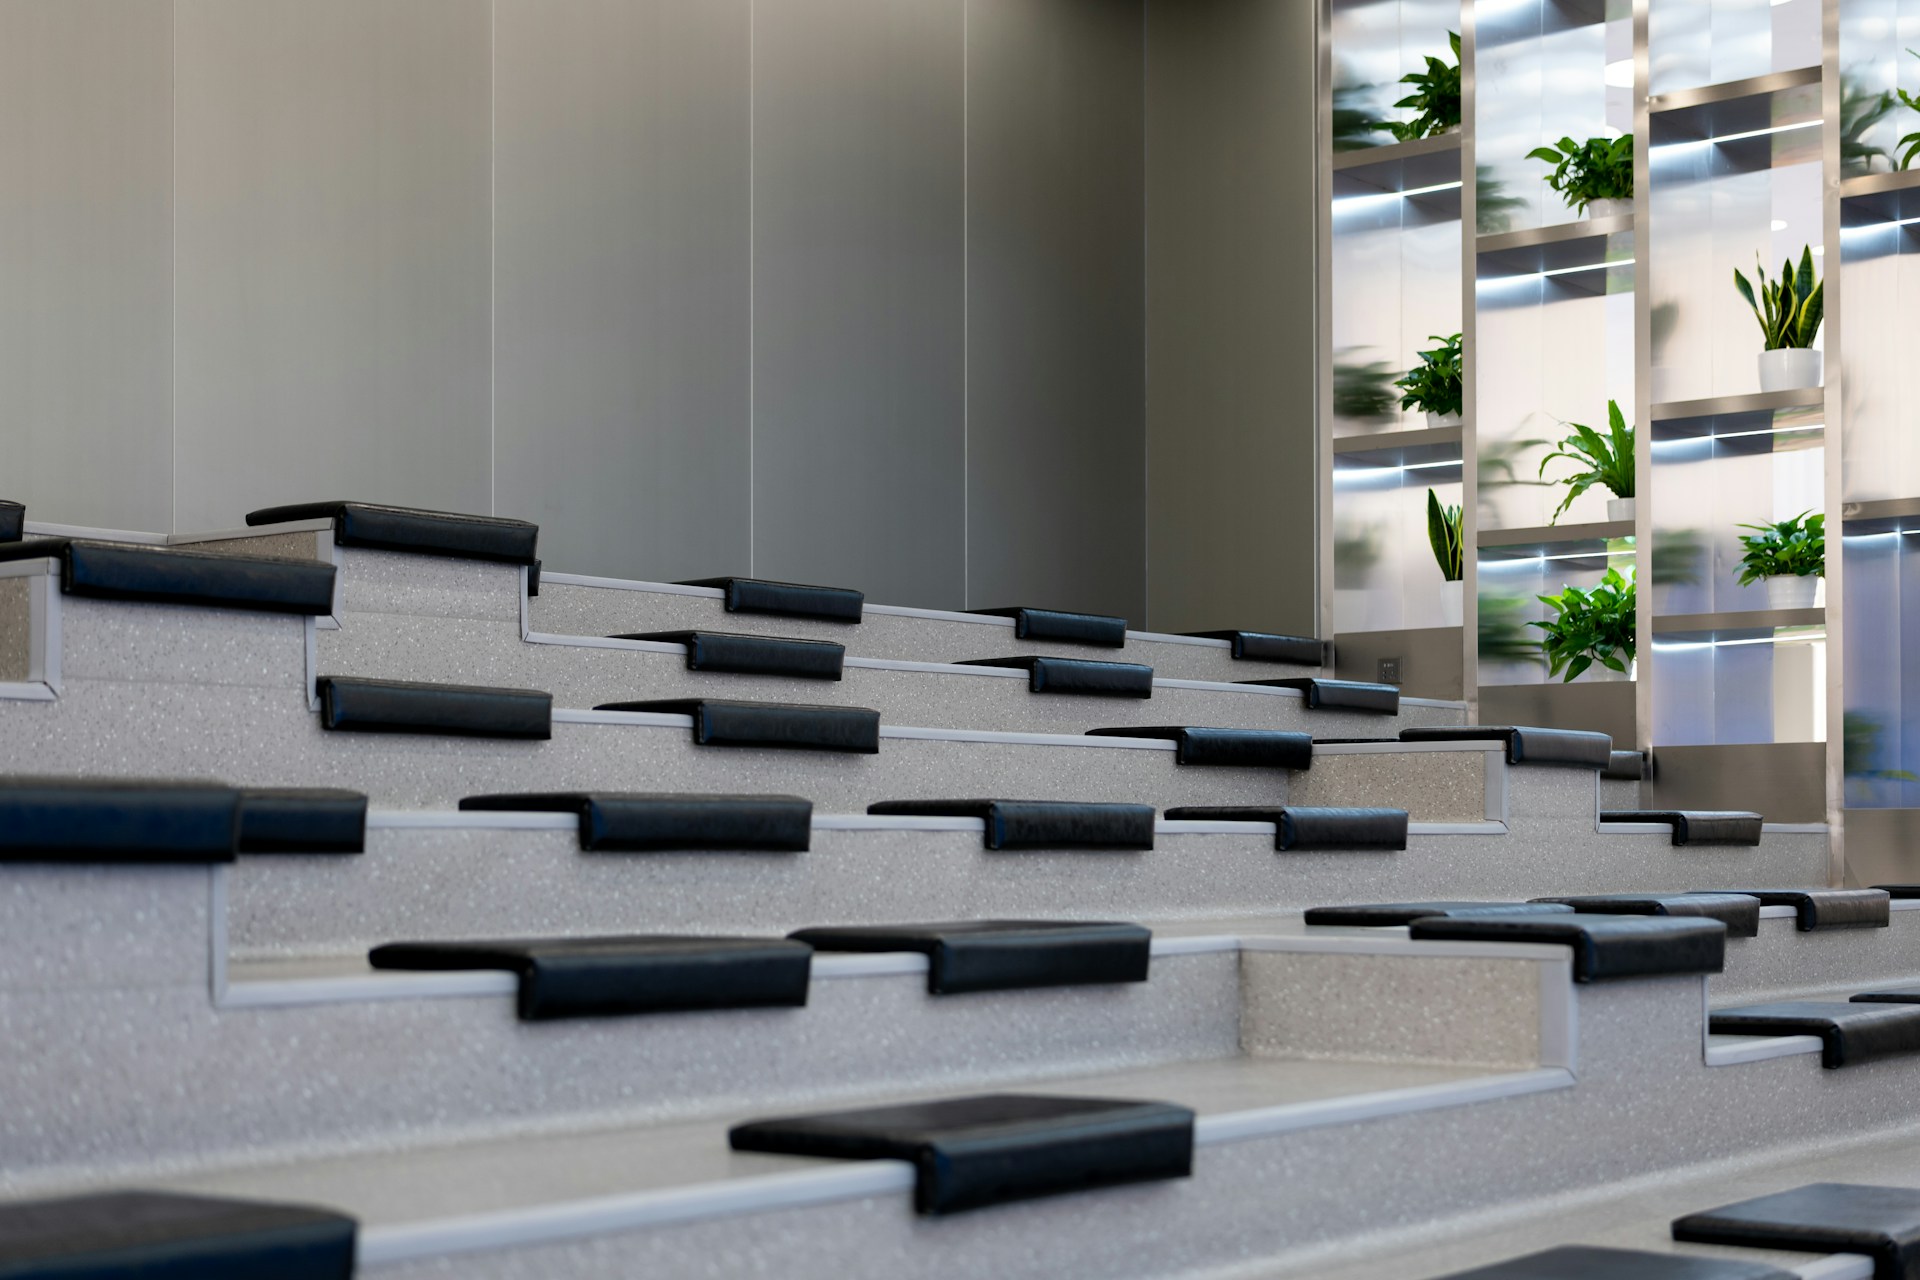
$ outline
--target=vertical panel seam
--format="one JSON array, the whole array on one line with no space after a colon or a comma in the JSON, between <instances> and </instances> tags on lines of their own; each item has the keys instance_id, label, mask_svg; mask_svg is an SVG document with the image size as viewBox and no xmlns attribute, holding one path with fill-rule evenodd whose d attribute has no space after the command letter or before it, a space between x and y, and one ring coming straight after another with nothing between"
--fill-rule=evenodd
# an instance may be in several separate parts
<instances>
[{"instance_id":1,"label":"vertical panel seam","mask_svg":"<svg viewBox=\"0 0 1920 1280\"><path fill-rule=\"evenodd\" d=\"M168 532L179 532L178 499L178 302L178 211L177 186L178 164L178 98L179 57L177 0L169 0L169 53L168 64L169 86L169 287L168 330L169 413L167 426L169 446L169 507L167 526Z\"/></svg>"},{"instance_id":2,"label":"vertical panel seam","mask_svg":"<svg viewBox=\"0 0 1920 1280\"><path fill-rule=\"evenodd\" d=\"M962 355L963 375L962 398L962 519L963 541L962 609L970 608L971 599L970 558L970 400L971 380L970 357L970 306L971 284L970 261L970 22L971 0L962 0L962 124L963 128L962 175Z\"/></svg>"},{"instance_id":3,"label":"vertical panel seam","mask_svg":"<svg viewBox=\"0 0 1920 1280\"><path fill-rule=\"evenodd\" d=\"M747 0L748 35L748 68L747 81L749 140L748 154L749 210L748 245L748 392L748 531L749 535L747 573L753 575L757 547L756 528L756 508L755 443L757 411L757 230L756 225L757 183L756 153L757 115L757 47L756 42L757 6L754 0Z\"/></svg>"},{"instance_id":4,"label":"vertical panel seam","mask_svg":"<svg viewBox=\"0 0 1920 1280\"><path fill-rule=\"evenodd\" d=\"M1149 246L1151 237L1150 100L1148 6L1153 0L1142 0L1140 8L1141 104L1140 156L1142 165L1140 266L1141 274L1141 362L1140 405L1142 429L1142 492L1141 595L1142 626L1150 629L1154 617L1151 604L1152 564L1151 471L1150 373L1150 318L1151 314Z\"/></svg>"},{"instance_id":5,"label":"vertical panel seam","mask_svg":"<svg viewBox=\"0 0 1920 1280\"><path fill-rule=\"evenodd\" d=\"M489 514L497 515L497 373L498 353L497 330L497 234L498 218L497 157L498 153L497 120L498 69L497 62L497 22L498 0L489 0L489 15L489 305Z\"/></svg>"}]
</instances>

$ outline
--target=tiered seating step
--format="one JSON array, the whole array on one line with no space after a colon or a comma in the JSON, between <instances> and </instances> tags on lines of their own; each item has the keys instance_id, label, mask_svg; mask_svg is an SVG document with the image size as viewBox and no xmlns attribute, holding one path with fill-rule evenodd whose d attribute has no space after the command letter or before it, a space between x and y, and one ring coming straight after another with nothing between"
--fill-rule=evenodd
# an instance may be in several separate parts
<instances>
[{"instance_id":1,"label":"tiered seating step","mask_svg":"<svg viewBox=\"0 0 1920 1280\"><path fill-rule=\"evenodd\" d=\"M328 730L522 739L550 739L552 714L550 695L540 690L470 686L332 676L323 676L316 682L321 705L321 725Z\"/></svg>"},{"instance_id":2,"label":"tiered seating step","mask_svg":"<svg viewBox=\"0 0 1920 1280\"><path fill-rule=\"evenodd\" d=\"M1608 780L1636 782L1644 780L1648 775L1646 754L1637 750L1615 750L1610 753L1609 762L1602 772L1602 777Z\"/></svg>"},{"instance_id":3,"label":"tiered seating step","mask_svg":"<svg viewBox=\"0 0 1920 1280\"><path fill-rule=\"evenodd\" d=\"M1427 916L1411 921L1408 934L1415 939L1563 944L1572 949L1574 981L1583 983L1626 978L1688 974L1713 974L1723 971L1727 930L1718 920L1699 918L1572 914L1550 914Z\"/></svg>"},{"instance_id":4,"label":"tiered seating step","mask_svg":"<svg viewBox=\"0 0 1920 1280\"><path fill-rule=\"evenodd\" d=\"M220 784L133 779L16 778L0 779L0 861L172 863L215 863L233 860L240 827L241 793Z\"/></svg>"},{"instance_id":5,"label":"tiered seating step","mask_svg":"<svg viewBox=\"0 0 1920 1280\"><path fill-rule=\"evenodd\" d=\"M864 592L848 588L827 587L730 576L683 581L679 585L711 588L723 590L727 613L761 614L857 624L862 620Z\"/></svg>"},{"instance_id":6,"label":"tiered seating step","mask_svg":"<svg viewBox=\"0 0 1920 1280\"><path fill-rule=\"evenodd\" d=\"M980 799L934 800L879 801L868 806L868 814L892 816L934 816L984 819L986 848L996 850L1035 849L1101 849L1152 850L1155 831L1155 812L1152 806L1119 803Z\"/></svg>"},{"instance_id":7,"label":"tiered seating step","mask_svg":"<svg viewBox=\"0 0 1920 1280\"><path fill-rule=\"evenodd\" d=\"M758 747L876 755L880 748L880 713L869 708L706 699L666 699L602 704L595 710L691 715L694 743L704 746Z\"/></svg>"},{"instance_id":8,"label":"tiered seating step","mask_svg":"<svg viewBox=\"0 0 1920 1280\"><path fill-rule=\"evenodd\" d=\"M312 561L233 555L187 549L60 538L38 538L21 541L0 541L0 562L46 558L58 560L63 594L114 600L318 616L332 612L335 566Z\"/></svg>"},{"instance_id":9,"label":"tiered seating step","mask_svg":"<svg viewBox=\"0 0 1920 1280\"><path fill-rule=\"evenodd\" d=\"M237 852L252 854L364 853L368 797L360 792L331 788L252 788L241 791Z\"/></svg>"},{"instance_id":10,"label":"tiered seating step","mask_svg":"<svg viewBox=\"0 0 1920 1280\"><path fill-rule=\"evenodd\" d=\"M1526 902L1442 901L1352 904L1308 908L1303 914L1304 923L1315 926L1358 927L1404 927L1422 919L1441 917L1467 918L1572 914L1573 908L1548 903Z\"/></svg>"},{"instance_id":11,"label":"tiered seating step","mask_svg":"<svg viewBox=\"0 0 1920 1280\"><path fill-rule=\"evenodd\" d=\"M511 518L445 512L354 501L328 501L270 507L248 513L245 520L250 527L324 518L334 521L333 541L340 546L494 561L526 565L534 564L538 525Z\"/></svg>"},{"instance_id":12,"label":"tiered seating step","mask_svg":"<svg viewBox=\"0 0 1920 1280\"><path fill-rule=\"evenodd\" d=\"M1028 641L1073 643L1108 648L1124 648L1126 644L1127 620L1119 617L1025 607L969 609L979 615L1013 618L1015 625L1015 638Z\"/></svg>"},{"instance_id":13,"label":"tiered seating step","mask_svg":"<svg viewBox=\"0 0 1920 1280\"><path fill-rule=\"evenodd\" d=\"M1022 670L1028 672L1030 692L1141 698L1151 698L1153 694L1153 668L1140 664L1040 656L1014 656L1001 658L966 659L954 665L993 667Z\"/></svg>"},{"instance_id":14,"label":"tiered seating step","mask_svg":"<svg viewBox=\"0 0 1920 1280\"><path fill-rule=\"evenodd\" d=\"M1229 728L1165 726L1120 726L1088 730L1087 735L1171 740L1176 744L1176 763L1183 765L1209 765L1235 767L1261 767L1303 770L1312 767L1313 741L1310 734L1287 731Z\"/></svg>"},{"instance_id":15,"label":"tiered seating step","mask_svg":"<svg viewBox=\"0 0 1920 1280\"><path fill-rule=\"evenodd\" d=\"M1727 928L1730 936L1757 937L1762 903L1756 896L1736 893L1641 894L1610 893L1603 894L1544 897L1534 901L1566 905L1579 913L1703 917L1720 920Z\"/></svg>"},{"instance_id":16,"label":"tiered seating step","mask_svg":"<svg viewBox=\"0 0 1920 1280\"><path fill-rule=\"evenodd\" d=\"M1712 1010L1710 1017L1711 1034L1769 1036L1807 1035L1821 1038L1823 1067L1836 1068L1881 1058L1920 1052L1920 1006L1832 1001L1786 1001Z\"/></svg>"},{"instance_id":17,"label":"tiered seating step","mask_svg":"<svg viewBox=\"0 0 1920 1280\"><path fill-rule=\"evenodd\" d=\"M1231 659L1239 661L1255 661L1319 667L1326 665L1325 643L1316 638L1244 630L1189 631L1183 634L1197 638L1223 640L1229 642Z\"/></svg>"},{"instance_id":18,"label":"tiered seating step","mask_svg":"<svg viewBox=\"0 0 1920 1280\"><path fill-rule=\"evenodd\" d=\"M1168 820L1271 822L1276 825L1275 846L1278 851L1402 851L1406 850L1410 818L1405 810L1386 808L1279 806L1183 806L1166 810Z\"/></svg>"},{"instance_id":19,"label":"tiered seating step","mask_svg":"<svg viewBox=\"0 0 1920 1280\"><path fill-rule=\"evenodd\" d=\"M916 952L929 957L928 991L940 994L1078 985L1145 982L1149 971L1152 934L1140 925L1124 923L1040 921L969 921L931 924L819 927L798 930L789 936L822 951L879 952Z\"/></svg>"},{"instance_id":20,"label":"tiered seating step","mask_svg":"<svg viewBox=\"0 0 1920 1280\"><path fill-rule=\"evenodd\" d=\"M1902 1280L1920 1273L1920 1193L1910 1188L1834 1183L1816 1183L1683 1216L1672 1223L1674 1239L1689 1242L1798 1251L1862 1254L1873 1259L1875 1280Z\"/></svg>"},{"instance_id":21,"label":"tiered seating step","mask_svg":"<svg viewBox=\"0 0 1920 1280\"><path fill-rule=\"evenodd\" d=\"M1609 810L1600 814L1602 824L1648 824L1669 826L1673 833L1673 844L1677 847L1691 845L1716 845L1757 846L1761 840L1764 820L1760 813L1740 811L1687 811Z\"/></svg>"},{"instance_id":22,"label":"tiered seating step","mask_svg":"<svg viewBox=\"0 0 1920 1280\"><path fill-rule=\"evenodd\" d=\"M11 1277L59 1277L63 1280L108 1280L113 1277L196 1280L345 1280L354 1272L356 1221L336 1212L291 1204L139 1191L120 1191L0 1205L0 1275Z\"/></svg>"},{"instance_id":23,"label":"tiered seating step","mask_svg":"<svg viewBox=\"0 0 1920 1280\"><path fill-rule=\"evenodd\" d=\"M1562 1246L1497 1264L1456 1273L1441 1280L1796 1280L1797 1274L1756 1262L1587 1246Z\"/></svg>"},{"instance_id":24,"label":"tiered seating step","mask_svg":"<svg viewBox=\"0 0 1920 1280\"><path fill-rule=\"evenodd\" d=\"M1609 735L1585 731L1520 726L1457 726L1453 727L1418 727L1403 729L1399 736L1401 741L1495 741L1504 743L1509 764L1545 764L1605 768L1611 764L1612 743Z\"/></svg>"},{"instance_id":25,"label":"tiered seating step","mask_svg":"<svg viewBox=\"0 0 1920 1280\"><path fill-rule=\"evenodd\" d=\"M1400 709L1400 695L1398 687L1393 685L1322 678L1278 678L1241 681L1237 683L1261 686L1295 689L1305 695L1308 709L1339 709L1397 715Z\"/></svg>"},{"instance_id":26,"label":"tiered seating step","mask_svg":"<svg viewBox=\"0 0 1920 1280\"><path fill-rule=\"evenodd\" d=\"M842 678L846 646L830 642L741 634L683 630L620 635L612 638L680 644L686 646L686 665L688 670L836 681Z\"/></svg>"},{"instance_id":27,"label":"tiered seating step","mask_svg":"<svg viewBox=\"0 0 1920 1280\"><path fill-rule=\"evenodd\" d=\"M482 811L565 812L578 814L580 846L583 850L607 852L652 852L706 850L801 852L811 848L813 802L800 797L777 795L717 795L607 792L551 792L470 796L459 801L461 810Z\"/></svg>"},{"instance_id":28,"label":"tiered seating step","mask_svg":"<svg viewBox=\"0 0 1920 1280\"><path fill-rule=\"evenodd\" d=\"M1755 889L1745 887L1695 891L1703 893L1737 893L1757 898L1764 906L1789 906L1796 910L1798 928L1802 931L1855 928L1884 928L1890 923L1890 897L1885 891L1874 889Z\"/></svg>"}]
</instances>

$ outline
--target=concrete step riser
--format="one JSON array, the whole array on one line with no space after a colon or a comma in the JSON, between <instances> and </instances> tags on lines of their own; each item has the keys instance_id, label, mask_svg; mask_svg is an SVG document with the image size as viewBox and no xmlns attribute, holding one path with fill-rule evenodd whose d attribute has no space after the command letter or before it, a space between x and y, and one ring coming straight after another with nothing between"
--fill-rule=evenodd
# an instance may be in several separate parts
<instances>
[{"instance_id":1,"label":"concrete step riser","mask_svg":"<svg viewBox=\"0 0 1920 1280\"><path fill-rule=\"evenodd\" d=\"M1749 1004L1794 998L1847 999L1851 994L1879 987L1920 986L1920 910L1894 910L1886 928L1799 931L1793 918L1763 918L1757 938L1730 940L1726 974L1714 980L1710 993L1715 1005Z\"/></svg>"}]
</instances>

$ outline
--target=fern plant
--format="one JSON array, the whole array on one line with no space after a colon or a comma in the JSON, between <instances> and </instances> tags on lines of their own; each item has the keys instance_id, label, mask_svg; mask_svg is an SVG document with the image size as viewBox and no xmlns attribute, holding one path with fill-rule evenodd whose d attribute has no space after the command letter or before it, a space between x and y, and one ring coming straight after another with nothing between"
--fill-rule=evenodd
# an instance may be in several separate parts
<instances>
[{"instance_id":1,"label":"fern plant","mask_svg":"<svg viewBox=\"0 0 1920 1280\"><path fill-rule=\"evenodd\" d=\"M1438 348L1417 353L1420 363L1393 384L1403 389L1402 409L1419 409L1442 416L1460 414L1463 409L1463 359L1462 334L1456 333L1449 336L1429 335L1430 339L1442 344Z\"/></svg>"},{"instance_id":2,"label":"fern plant","mask_svg":"<svg viewBox=\"0 0 1920 1280\"><path fill-rule=\"evenodd\" d=\"M1629 134L1614 138L1592 138L1581 144L1566 136L1558 144L1539 147L1528 154L1528 158L1541 160L1556 167L1544 180L1575 212L1584 212L1593 199L1630 199L1634 192L1633 159L1633 137Z\"/></svg>"},{"instance_id":3,"label":"fern plant","mask_svg":"<svg viewBox=\"0 0 1920 1280\"><path fill-rule=\"evenodd\" d=\"M1823 281L1816 281L1810 247L1805 247L1797 272L1790 260L1784 263L1778 281L1769 280L1763 266L1756 262L1757 292L1738 268L1734 271L1736 288L1752 309L1763 331L1766 350L1812 347L1824 317Z\"/></svg>"},{"instance_id":4,"label":"fern plant","mask_svg":"<svg viewBox=\"0 0 1920 1280\"><path fill-rule=\"evenodd\" d=\"M1825 564L1824 515L1804 512L1788 520L1770 524L1743 524L1738 527L1755 530L1756 534L1740 536L1744 550L1738 582L1743 587L1767 578L1823 576Z\"/></svg>"},{"instance_id":5,"label":"fern plant","mask_svg":"<svg viewBox=\"0 0 1920 1280\"><path fill-rule=\"evenodd\" d=\"M1609 431L1604 436L1589 426L1571 422L1563 424L1574 433L1560 441L1557 449L1542 459L1538 472L1542 478L1549 463L1563 459L1579 464L1582 469L1561 479L1569 491L1549 522L1554 524L1576 500L1596 485L1606 488L1618 498L1629 499L1635 497L1634 430L1626 423L1618 401L1608 400Z\"/></svg>"},{"instance_id":6,"label":"fern plant","mask_svg":"<svg viewBox=\"0 0 1920 1280\"><path fill-rule=\"evenodd\" d=\"M1384 126L1399 141L1408 141L1440 134L1461 124L1461 70L1460 66L1461 38L1457 32L1449 32L1449 44L1455 60L1451 66L1432 54L1427 56L1425 70L1404 75L1400 82L1414 87L1415 91L1393 104L1397 108L1411 108L1417 112L1412 119L1404 122L1385 122Z\"/></svg>"},{"instance_id":7,"label":"fern plant","mask_svg":"<svg viewBox=\"0 0 1920 1280\"><path fill-rule=\"evenodd\" d=\"M1599 584L1589 592L1569 585L1559 594L1536 597L1554 611L1554 618L1528 624L1544 632L1540 646L1549 663L1549 675L1561 675L1564 682L1571 682L1596 664L1624 674L1636 657L1636 583L1610 567Z\"/></svg>"},{"instance_id":8,"label":"fern plant","mask_svg":"<svg viewBox=\"0 0 1920 1280\"><path fill-rule=\"evenodd\" d=\"M1443 505L1434 490L1429 489L1427 495L1427 511L1429 540L1435 558L1447 582L1461 581L1463 577L1463 511L1461 507Z\"/></svg>"}]
</instances>

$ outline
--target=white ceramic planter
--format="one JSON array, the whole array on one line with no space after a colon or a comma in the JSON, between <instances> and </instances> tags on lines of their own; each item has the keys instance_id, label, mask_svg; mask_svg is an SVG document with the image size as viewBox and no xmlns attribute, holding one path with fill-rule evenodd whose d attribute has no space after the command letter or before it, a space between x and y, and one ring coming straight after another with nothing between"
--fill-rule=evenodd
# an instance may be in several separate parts
<instances>
[{"instance_id":1,"label":"white ceramic planter","mask_svg":"<svg viewBox=\"0 0 1920 1280\"><path fill-rule=\"evenodd\" d=\"M1630 198L1592 199L1587 206L1587 214L1590 219L1600 219L1628 215L1633 212L1633 200Z\"/></svg>"},{"instance_id":2,"label":"white ceramic planter","mask_svg":"<svg viewBox=\"0 0 1920 1280\"><path fill-rule=\"evenodd\" d=\"M1449 627L1462 625L1463 615L1463 593L1464 583L1460 581L1443 582L1440 595L1441 611L1443 625Z\"/></svg>"},{"instance_id":3,"label":"white ceramic planter","mask_svg":"<svg viewBox=\"0 0 1920 1280\"><path fill-rule=\"evenodd\" d=\"M1464 423L1463 415L1457 413L1444 415L1431 412L1428 412L1426 416L1428 428L1458 427Z\"/></svg>"},{"instance_id":4,"label":"white ceramic planter","mask_svg":"<svg viewBox=\"0 0 1920 1280\"><path fill-rule=\"evenodd\" d=\"M1609 498L1607 505L1608 520L1614 522L1629 522L1635 519L1636 511L1635 498Z\"/></svg>"},{"instance_id":5,"label":"white ceramic planter","mask_svg":"<svg viewBox=\"0 0 1920 1280\"><path fill-rule=\"evenodd\" d=\"M1627 663L1626 671L1615 671L1596 662L1577 678L1575 683L1614 683L1629 682L1635 679L1637 671L1637 661Z\"/></svg>"},{"instance_id":6,"label":"white ceramic planter","mask_svg":"<svg viewBox=\"0 0 1920 1280\"><path fill-rule=\"evenodd\" d=\"M1813 608L1816 604L1821 577L1814 575L1800 576L1774 576L1765 579L1770 608L1777 610Z\"/></svg>"},{"instance_id":7,"label":"white ceramic planter","mask_svg":"<svg viewBox=\"0 0 1920 1280\"><path fill-rule=\"evenodd\" d=\"M1817 387L1821 385L1823 366L1822 351L1810 348L1786 348L1761 352L1759 356L1759 377L1763 393Z\"/></svg>"}]
</instances>

